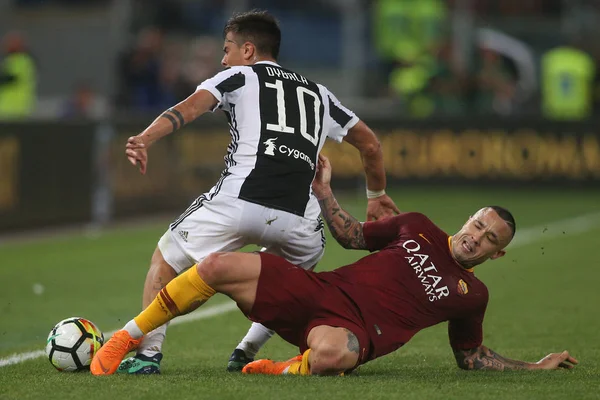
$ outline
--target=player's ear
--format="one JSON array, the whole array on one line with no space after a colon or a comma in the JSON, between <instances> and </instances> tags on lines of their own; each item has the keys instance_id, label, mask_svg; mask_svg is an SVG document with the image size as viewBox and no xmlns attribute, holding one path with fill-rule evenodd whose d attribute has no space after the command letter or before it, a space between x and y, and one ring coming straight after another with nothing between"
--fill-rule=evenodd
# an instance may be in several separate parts
<instances>
[{"instance_id":1,"label":"player's ear","mask_svg":"<svg viewBox=\"0 0 600 400\"><path fill-rule=\"evenodd\" d=\"M245 42L242 46L241 48L243 60L249 61L257 57L256 48L254 44L250 42Z\"/></svg>"},{"instance_id":2,"label":"player's ear","mask_svg":"<svg viewBox=\"0 0 600 400\"><path fill-rule=\"evenodd\" d=\"M492 260L502 257L506 254L506 252L505 250L501 250L499 251L490 257L491 261Z\"/></svg>"}]
</instances>

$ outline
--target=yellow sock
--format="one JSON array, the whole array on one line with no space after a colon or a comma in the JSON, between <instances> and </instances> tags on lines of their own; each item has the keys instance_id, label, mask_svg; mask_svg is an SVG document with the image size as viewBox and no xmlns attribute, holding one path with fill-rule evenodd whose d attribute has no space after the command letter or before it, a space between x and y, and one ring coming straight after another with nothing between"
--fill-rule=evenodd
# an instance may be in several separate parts
<instances>
[{"instance_id":1,"label":"yellow sock","mask_svg":"<svg viewBox=\"0 0 600 400\"><path fill-rule=\"evenodd\" d=\"M186 312L192 308L202 304L217 292L203 281L197 272L195 265L187 271L171 281L162 289L150 305L134 319L135 322L144 335L151 331L164 324L175 317Z\"/></svg>"},{"instance_id":2,"label":"yellow sock","mask_svg":"<svg viewBox=\"0 0 600 400\"><path fill-rule=\"evenodd\" d=\"M309 349L304 352L302 357L302 361L298 361L293 363L289 366L287 370L287 374L304 375L310 375L309 356L311 350Z\"/></svg>"}]
</instances>

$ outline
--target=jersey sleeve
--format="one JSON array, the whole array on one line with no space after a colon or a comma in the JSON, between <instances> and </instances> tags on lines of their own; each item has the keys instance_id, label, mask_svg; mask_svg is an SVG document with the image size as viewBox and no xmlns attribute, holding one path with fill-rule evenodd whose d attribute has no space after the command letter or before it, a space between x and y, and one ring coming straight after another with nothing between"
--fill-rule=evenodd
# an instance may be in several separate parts
<instances>
[{"instance_id":1,"label":"jersey sleeve","mask_svg":"<svg viewBox=\"0 0 600 400\"><path fill-rule=\"evenodd\" d=\"M374 251L382 249L399 239L401 237L403 229L410 224L419 223L425 216L420 213L410 212L408 213L404 213L391 217L375 221L365 222L363 224L363 235L369 251Z\"/></svg>"},{"instance_id":2,"label":"jersey sleeve","mask_svg":"<svg viewBox=\"0 0 600 400\"><path fill-rule=\"evenodd\" d=\"M453 349L464 350L472 349L481 346L483 339L483 322L485 313L487 306L487 295L485 299L481 301L481 305L470 315L465 317L450 320L448 324L448 332L450 344Z\"/></svg>"},{"instance_id":3,"label":"jersey sleeve","mask_svg":"<svg viewBox=\"0 0 600 400\"><path fill-rule=\"evenodd\" d=\"M246 83L246 76L241 67L233 67L219 73L203 82L197 87L196 91L203 90L209 91L217 100L217 104L211 111L222 109L228 110L230 103L236 104L235 103Z\"/></svg>"},{"instance_id":4,"label":"jersey sleeve","mask_svg":"<svg viewBox=\"0 0 600 400\"><path fill-rule=\"evenodd\" d=\"M340 143L347 134L349 129L353 127L358 123L359 119L354 113L343 105L341 103L328 89L323 86L324 99L328 104L328 115L325 116L330 120L329 129L326 136Z\"/></svg>"}]
</instances>

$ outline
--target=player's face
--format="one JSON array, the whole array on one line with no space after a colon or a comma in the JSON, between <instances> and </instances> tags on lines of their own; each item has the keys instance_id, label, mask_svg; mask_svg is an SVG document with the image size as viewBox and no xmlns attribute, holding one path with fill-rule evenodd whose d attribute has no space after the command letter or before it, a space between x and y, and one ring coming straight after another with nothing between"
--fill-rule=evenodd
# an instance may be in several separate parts
<instances>
[{"instance_id":1,"label":"player's face","mask_svg":"<svg viewBox=\"0 0 600 400\"><path fill-rule=\"evenodd\" d=\"M223 66L228 67L248 65L252 65L256 60L255 46L249 42L242 43L232 32L228 32L225 38L223 47L224 55L221 62Z\"/></svg>"},{"instance_id":2,"label":"player's face","mask_svg":"<svg viewBox=\"0 0 600 400\"><path fill-rule=\"evenodd\" d=\"M511 229L505 221L491 208L485 208L480 210L466 222L462 228L452 239L452 252L455 259L462 265L466 267L472 267L481 263L489 259L499 258L505 254L504 248L510 243L511 237Z\"/></svg>"}]
</instances>

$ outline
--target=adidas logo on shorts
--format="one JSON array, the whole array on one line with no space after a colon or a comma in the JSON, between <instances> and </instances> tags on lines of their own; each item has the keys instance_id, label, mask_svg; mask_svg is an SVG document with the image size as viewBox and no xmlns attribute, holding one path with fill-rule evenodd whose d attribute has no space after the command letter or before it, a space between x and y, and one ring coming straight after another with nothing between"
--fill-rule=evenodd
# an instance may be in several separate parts
<instances>
[{"instance_id":1,"label":"adidas logo on shorts","mask_svg":"<svg viewBox=\"0 0 600 400\"><path fill-rule=\"evenodd\" d=\"M189 240L187 240L188 236L188 232L186 231L178 231L179 234L182 239L186 242Z\"/></svg>"}]
</instances>

